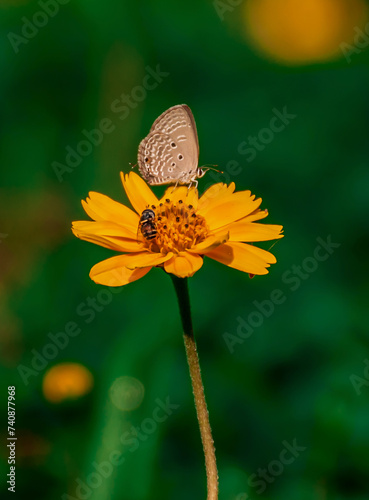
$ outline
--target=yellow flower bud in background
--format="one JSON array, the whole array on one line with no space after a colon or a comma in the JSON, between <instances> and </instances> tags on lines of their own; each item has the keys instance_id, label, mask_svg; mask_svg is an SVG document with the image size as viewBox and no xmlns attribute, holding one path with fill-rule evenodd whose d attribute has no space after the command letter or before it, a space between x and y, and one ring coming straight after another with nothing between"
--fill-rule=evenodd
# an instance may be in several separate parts
<instances>
[{"instance_id":1,"label":"yellow flower bud in background","mask_svg":"<svg viewBox=\"0 0 369 500\"><path fill-rule=\"evenodd\" d=\"M43 380L43 384L42 388L45 399L52 403L60 403L69 400L74 400L79 398L90 392L93 386L93 377L90 371L81 364L68 362L69 363L60 363L50 368L46 373Z\"/></svg>"},{"instance_id":2,"label":"yellow flower bud in background","mask_svg":"<svg viewBox=\"0 0 369 500\"><path fill-rule=\"evenodd\" d=\"M324 62L344 55L343 47L347 44L355 45L355 38L360 30L364 32L368 18L368 8L364 0L248 0L243 7L243 18L247 36L255 48L271 58L288 65Z\"/></svg>"}]
</instances>

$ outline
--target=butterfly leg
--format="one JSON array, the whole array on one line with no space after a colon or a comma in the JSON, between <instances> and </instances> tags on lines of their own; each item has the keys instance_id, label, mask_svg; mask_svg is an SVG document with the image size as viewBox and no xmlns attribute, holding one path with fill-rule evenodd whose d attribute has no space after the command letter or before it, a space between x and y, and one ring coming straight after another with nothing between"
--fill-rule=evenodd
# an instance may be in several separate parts
<instances>
[{"instance_id":1,"label":"butterfly leg","mask_svg":"<svg viewBox=\"0 0 369 500\"><path fill-rule=\"evenodd\" d=\"M177 188L179 183L181 184L185 184L187 183L182 181L186 178L186 173L184 172L177 180L172 192L173 193L176 188ZM190 186L192 185L192 181L191 180Z\"/></svg>"},{"instance_id":2,"label":"butterfly leg","mask_svg":"<svg viewBox=\"0 0 369 500\"><path fill-rule=\"evenodd\" d=\"M181 180L177 180L175 184L171 193L172 194L178 186L178 185L180 181Z\"/></svg>"}]
</instances>

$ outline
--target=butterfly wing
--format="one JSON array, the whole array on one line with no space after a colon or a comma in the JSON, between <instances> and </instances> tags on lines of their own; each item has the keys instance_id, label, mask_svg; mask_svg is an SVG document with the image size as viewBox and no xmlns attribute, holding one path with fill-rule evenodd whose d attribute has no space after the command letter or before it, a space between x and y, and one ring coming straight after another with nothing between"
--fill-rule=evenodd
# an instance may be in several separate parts
<instances>
[{"instance_id":1,"label":"butterfly wing","mask_svg":"<svg viewBox=\"0 0 369 500\"><path fill-rule=\"evenodd\" d=\"M191 178L197 169L199 150L196 126L191 110L187 105L178 105L170 108L163 113L156 119L151 128L148 136L142 140L139 146L138 157L138 162L139 170L143 178L150 184L166 184L176 182L184 183L191 182Z\"/></svg>"},{"instance_id":2,"label":"butterfly wing","mask_svg":"<svg viewBox=\"0 0 369 500\"><path fill-rule=\"evenodd\" d=\"M166 184L172 182L173 168L172 164L175 163L171 146L171 138L168 134L154 133L149 134L146 138L142 140L139 146L138 157L138 164L139 170L143 178L150 184Z\"/></svg>"},{"instance_id":3,"label":"butterfly wing","mask_svg":"<svg viewBox=\"0 0 369 500\"><path fill-rule=\"evenodd\" d=\"M156 119L149 132L157 132L166 133L174 137L177 135L179 137L183 140L180 134L186 132L186 137L192 147L191 148L196 155L196 160L198 159L199 153L199 149L197 131L195 121L191 110L187 105L183 104L181 105L177 105L170 108L164 112Z\"/></svg>"}]
</instances>

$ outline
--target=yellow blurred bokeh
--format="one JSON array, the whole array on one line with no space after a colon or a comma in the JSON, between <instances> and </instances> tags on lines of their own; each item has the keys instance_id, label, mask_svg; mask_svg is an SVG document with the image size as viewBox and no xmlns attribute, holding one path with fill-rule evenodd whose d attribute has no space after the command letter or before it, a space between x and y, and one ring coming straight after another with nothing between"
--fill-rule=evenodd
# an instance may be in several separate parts
<instances>
[{"instance_id":1,"label":"yellow blurred bokeh","mask_svg":"<svg viewBox=\"0 0 369 500\"><path fill-rule=\"evenodd\" d=\"M244 4L243 19L247 37L254 47L270 58L287 65L316 63L334 59L343 55L341 47L342 43L353 44L356 33L355 28L363 30L368 19L368 8L365 0L247 0Z\"/></svg>"},{"instance_id":2,"label":"yellow blurred bokeh","mask_svg":"<svg viewBox=\"0 0 369 500\"><path fill-rule=\"evenodd\" d=\"M50 368L46 373L43 380L43 393L45 398L52 403L60 403L64 401L77 399L90 392L93 386L93 377L90 371L82 365L77 363L61 363Z\"/></svg>"}]
</instances>

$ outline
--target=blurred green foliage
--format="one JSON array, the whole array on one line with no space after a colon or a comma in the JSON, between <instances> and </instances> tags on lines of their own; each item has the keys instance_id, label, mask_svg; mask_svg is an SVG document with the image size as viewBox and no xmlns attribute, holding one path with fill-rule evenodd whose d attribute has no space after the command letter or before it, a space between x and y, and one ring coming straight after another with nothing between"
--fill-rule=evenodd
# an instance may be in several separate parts
<instances>
[{"instance_id":1,"label":"blurred green foliage","mask_svg":"<svg viewBox=\"0 0 369 500\"><path fill-rule=\"evenodd\" d=\"M237 6L221 20L211 2L117 1L72 1L57 5L61 8L35 35L13 49L8 33L21 34L24 18L30 19L41 9L38 2L1 3L0 88L1 111L0 140L1 285L0 290L1 325L2 481L8 473L6 441L6 386L16 385L17 498L59 499L68 498L142 500L146 499L205 499L205 479L202 450L193 403L175 296L170 279L158 268L109 297L87 277L91 267L114 252L75 239L70 231L71 220L87 219L79 203L92 189L127 204L118 173L130 170L129 162L136 163L137 147L158 115L173 104L188 103L196 118L200 144L200 164L218 164L226 173L218 179L259 195L270 214L266 222L285 225L285 237L272 248L278 260L267 276L253 278L208 259L190 282L194 322L218 460L221 500L267 499L282 500L367 499L369 466L368 347L368 194L369 58L366 49L354 55L350 64L342 57L325 64L287 68L265 60L247 46ZM47 366L66 361L80 362L94 374L95 389L81 400L54 406L42 395L42 380L46 368L22 381L18 365L31 366L33 349L40 353L49 340L48 334L60 332L73 320L82 330ZM109 388L121 375L137 378L145 387L145 396L139 408L123 414L110 403ZM231 353L223 339L226 332L236 336L240 317L245 321L278 288L285 298ZM238 146L268 126L276 110L285 109L296 117L249 161ZM75 149L105 118L111 121L111 131L59 180L52 165L66 163L67 147ZM116 110L122 94L139 96L146 74L158 68L167 75L143 99L132 100L127 113ZM180 406L151 432L141 431L159 403L167 399ZM78 480L93 483L97 464L108 461L113 451L123 452L124 463L95 476L95 486L77 496ZM329 238L340 244L325 261L313 261L319 238ZM278 465L280 453L295 440L304 449L290 464ZM122 443L121 436L132 436L131 426L138 427L142 437L135 452ZM90 297L101 307L92 317L79 313ZM269 467L270 480L263 480L264 487L249 483ZM200 192L216 179L209 173L199 183ZM226 165L236 161L240 172L230 175Z\"/></svg>"}]
</instances>

